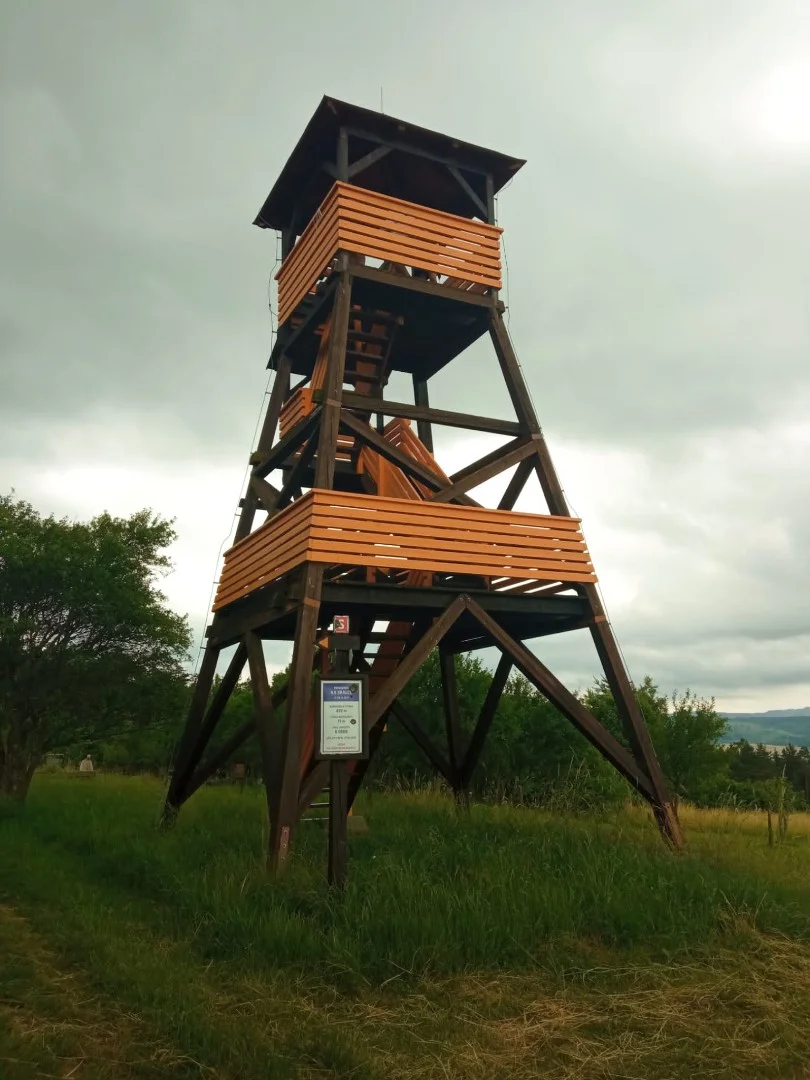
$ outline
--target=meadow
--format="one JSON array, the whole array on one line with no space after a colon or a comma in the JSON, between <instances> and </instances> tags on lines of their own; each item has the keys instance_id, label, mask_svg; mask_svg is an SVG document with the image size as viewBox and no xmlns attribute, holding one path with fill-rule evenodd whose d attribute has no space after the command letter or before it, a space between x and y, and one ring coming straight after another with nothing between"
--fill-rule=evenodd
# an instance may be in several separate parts
<instances>
[{"instance_id":1,"label":"meadow","mask_svg":"<svg viewBox=\"0 0 810 1080\"><path fill-rule=\"evenodd\" d=\"M155 828L163 788L157 780L98 775L90 780L38 774L25 809L0 808L0 1079L55 1077L87 1080L207 1077L235 1080L322 1077L494 1080L505 1079L810 1077L810 815L792 815L786 839L769 848L765 819L758 814L682 809L689 851L676 857L663 846L646 811L636 808L588 819L506 806L474 806L464 811L438 791L366 795L358 809L370 831L350 838L349 884L343 896L330 895L325 883L325 831L317 821L302 824L295 856L280 881L269 879L263 868L264 799L259 788L208 787L197 794L168 833Z\"/></svg>"}]
</instances>

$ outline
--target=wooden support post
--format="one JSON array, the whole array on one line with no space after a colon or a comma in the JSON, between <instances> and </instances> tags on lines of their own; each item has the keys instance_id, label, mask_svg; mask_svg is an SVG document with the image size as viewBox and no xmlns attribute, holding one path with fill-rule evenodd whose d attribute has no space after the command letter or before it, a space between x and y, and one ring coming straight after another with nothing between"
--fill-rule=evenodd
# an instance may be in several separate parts
<instances>
[{"instance_id":1,"label":"wooden support post","mask_svg":"<svg viewBox=\"0 0 810 1080\"><path fill-rule=\"evenodd\" d=\"M370 729L392 705L397 697L424 662L429 654L440 642L467 606L468 598L464 595L459 595L437 619L377 692L373 696L369 704L369 715L366 722Z\"/></svg>"},{"instance_id":2,"label":"wooden support post","mask_svg":"<svg viewBox=\"0 0 810 1080\"><path fill-rule=\"evenodd\" d=\"M392 702L389 712L397 719L420 748L440 775L446 780L450 787L455 789L456 783L456 774L453 765L445 759L427 734L410 712L399 700Z\"/></svg>"},{"instance_id":3,"label":"wooden support post","mask_svg":"<svg viewBox=\"0 0 810 1080\"><path fill-rule=\"evenodd\" d=\"M452 476L452 484L431 495L428 501L437 502L449 502L457 498L467 491L487 481L513 465L522 461L535 453L533 443L519 437L505 447L500 448Z\"/></svg>"},{"instance_id":4,"label":"wooden support post","mask_svg":"<svg viewBox=\"0 0 810 1080\"><path fill-rule=\"evenodd\" d=\"M198 766L188 783L186 790L185 799L189 799L205 782L227 763L233 754L242 747L247 740L256 733L255 719L250 719L240 726L234 734L214 752L210 758Z\"/></svg>"},{"instance_id":5,"label":"wooden support post","mask_svg":"<svg viewBox=\"0 0 810 1080\"><path fill-rule=\"evenodd\" d=\"M649 775L655 794L652 806L660 829L676 849L683 847L684 840L676 809L670 798L667 785L639 704L625 667L614 636L603 609L597 588L588 585L583 590L589 601L595 616L590 625L590 632L613 696L626 738L637 761Z\"/></svg>"},{"instance_id":6,"label":"wooden support post","mask_svg":"<svg viewBox=\"0 0 810 1080\"><path fill-rule=\"evenodd\" d=\"M415 406L429 408L428 381L413 374L414 400ZM433 451L432 429L429 422L423 419L417 419L417 430L418 438L432 455Z\"/></svg>"},{"instance_id":7,"label":"wooden support post","mask_svg":"<svg viewBox=\"0 0 810 1080\"><path fill-rule=\"evenodd\" d=\"M496 224L495 200L494 187L494 181L491 173L487 173L485 178L486 194L486 202L487 212L486 221L491 224Z\"/></svg>"},{"instance_id":8,"label":"wooden support post","mask_svg":"<svg viewBox=\"0 0 810 1080\"><path fill-rule=\"evenodd\" d=\"M334 889L341 890L345 887L347 864L347 838L348 792L349 774L346 760L331 760L329 764L330 786L328 858L328 882ZM347 649L340 648L335 642L332 665L332 673L337 676L349 674L349 654Z\"/></svg>"},{"instance_id":9,"label":"wooden support post","mask_svg":"<svg viewBox=\"0 0 810 1080\"><path fill-rule=\"evenodd\" d=\"M348 855L347 848L348 790L349 773L345 761L332 760L330 764L330 792L328 858L328 882L334 889L341 890L345 887Z\"/></svg>"},{"instance_id":10,"label":"wooden support post","mask_svg":"<svg viewBox=\"0 0 810 1080\"><path fill-rule=\"evenodd\" d=\"M338 137L338 142L336 158L337 170L337 180L344 182L348 182L350 177L349 168L349 155L348 132L345 127L341 127Z\"/></svg>"},{"instance_id":11,"label":"wooden support post","mask_svg":"<svg viewBox=\"0 0 810 1080\"><path fill-rule=\"evenodd\" d=\"M251 460L256 460L253 470L253 477L265 477L276 469L285 466L290 460L298 449L303 445L320 423L322 410L321 406L317 406L310 414L298 423L270 450L265 453L256 453Z\"/></svg>"},{"instance_id":12,"label":"wooden support post","mask_svg":"<svg viewBox=\"0 0 810 1080\"><path fill-rule=\"evenodd\" d=\"M462 732L459 712L458 691L455 667L455 656L441 645L439 651L439 660L449 760L452 766L452 785L457 798L462 791L461 766L464 755L462 743Z\"/></svg>"},{"instance_id":13,"label":"wooden support post","mask_svg":"<svg viewBox=\"0 0 810 1080\"><path fill-rule=\"evenodd\" d=\"M265 788L268 808L268 820L271 820L276 795L275 786L277 782L278 737L275 730L273 705L261 638L249 630L244 637L244 645L249 664L254 707L254 721L259 744L262 766L262 775Z\"/></svg>"},{"instance_id":14,"label":"wooden support post","mask_svg":"<svg viewBox=\"0 0 810 1080\"><path fill-rule=\"evenodd\" d=\"M267 452L272 447L282 406L289 396L290 380L290 360L283 355L276 372L262 428L256 450L257 454ZM250 483L243 499L241 512L234 536L234 544L251 532L259 500L256 488Z\"/></svg>"},{"instance_id":15,"label":"wooden support post","mask_svg":"<svg viewBox=\"0 0 810 1080\"><path fill-rule=\"evenodd\" d=\"M168 826L173 822L182 799L180 793L186 778L188 763L197 751L200 731L214 678L220 651L218 647L207 643L189 707L185 727L174 756L172 778L169 785L161 816L161 823Z\"/></svg>"},{"instance_id":16,"label":"wooden support post","mask_svg":"<svg viewBox=\"0 0 810 1080\"><path fill-rule=\"evenodd\" d=\"M617 707L634 759L649 779L652 790L650 800L661 832L677 850L683 846L683 837L677 815L668 793L668 788L627 672L595 585L585 584L577 587L577 592L588 599L593 618L590 627L592 637ZM570 517L568 505L539 424L504 322L499 311L494 310L490 317L490 333L506 384L519 420L532 435L536 451L535 468L551 513Z\"/></svg>"},{"instance_id":17,"label":"wooden support post","mask_svg":"<svg viewBox=\"0 0 810 1080\"><path fill-rule=\"evenodd\" d=\"M320 489L331 489L333 485L338 435L341 413L347 339L351 301L351 275L344 269L340 274L330 328L325 387L327 392L321 418L314 486Z\"/></svg>"},{"instance_id":18,"label":"wooden support post","mask_svg":"<svg viewBox=\"0 0 810 1080\"><path fill-rule=\"evenodd\" d=\"M199 766L188 783L186 798L190 797L195 792L236 753L251 736L256 734L256 725L255 718L251 718L238 728L236 732L223 743L208 760ZM286 700L288 688L286 683L271 695L271 710L277 709Z\"/></svg>"},{"instance_id":19,"label":"wooden support post","mask_svg":"<svg viewBox=\"0 0 810 1080\"><path fill-rule=\"evenodd\" d=\"M410 476L429 487L435 492L447 487L446 480L405 453L377 433L367 424L348 413L344 413L340 419L340 426L348 434L353 435ZM470 497L462 494L449 501L453 501L466 505L479 506L477 502Z\"/></svg>"},{"instance_id":20,"label":"wooden support post","mask_svg":"<svg viewBox=\"0 0 810 1080\"><path fill-rule=\"evenodd\" d=\"M300 782L301 743L304 725L311 697L311 676L318 623L323 575L323 565L310 563L304 567L302 594L296 622L295 643L290 671L286 715L279 764L279 771L271 817L269 862L273 870L279 870L288 856L294 827L297 820Z\"/></svg>"},{"instance_id":21,"label":"wooden support post","mask_svg":"<svg viewBox=\"0 0 810 1080\"><path fill-rule=\"evenodd\" d=\"M320 436L316 429L300 452L299 456L283 485L276 501L277 510L283 509L301 490L301 482L315 455Z\"/></svg>"},{"instance_id":22,"label":"wooden support post","mask_svg":"<svg viewBox=\"0 0 810 1080\"><path fill-rule=\"evenodd\" d=\"M513 666L512 658L503 652L497 667L480 712L461 767L462 781L465 788L469 785L481 754L499 703Z\"/></svg>"},{"instance_id":23,"label":"wooden support post","mask_svg":"<svg viewBox=\"0 0 810 1080\"><path fill-rule=\"evenodd\" d=\"M518 497L522 492L534 468L532 460L523 459L518 465L498 505L499 510L512 510Z\"/></svg>"},{"instance_id":24,"label":"wooden support post","mask_svg":"<svg viewBox=\"0 0 810 1080\"><path fill-rule=\"evenodd\" d=\"M515 665L574 725L631 784L650 802L654 803L656 795L650 779L632 756L596 719L579 701L523 644L516 641L482 608L471 598L468 603L469 611L491 635L501 650L511 657Z\"/></svg>"},{"instance_id":25,"label":"wooden support post","mask_svg":"<svg viewBox=\"0 0 810 1080\"><path fill-rule=\"evenodd\" d=\"M225 707L236 686L243 669L247 655L243 646L239 645L233 655L225 674L215 692L210 706L205 714L192 747L184 759L181 767L175 768L173 773L167 801L178 809L187 798L189 781L198 765L219 722Z\"/></svg>"},{"instance_id":26,"label":"wooden support post","mask_svg":"<svg viewBox=\"0 0 810 1080\"><path fill-rule=\"evenodd\" d=\"M525 433L524 427L516 421L432 408L428 405L405 403L359 393L355 391L344 391L343 404L345 408L367 413L376 413L392 417L402 417L417 421L417 433L422 432L421 421L432 430L432 426L436 425L510 436L514 437ZM313 401L323 401L323 391L316 391L313 395ZM424 443L424 436L420 434L420 438Z\"/></svg>"},{"instance_id":27,"label":"wooden support post","mask_svg":"<svg viewBox=\"0 0 810 1080\"><path fill-rule=\"evenodd\" d=\"M501 313L495 308L490 314L490 334L503 376L517 417L525 432L533 436L533 443L536 453L536 471L550 511L554 515L570 516L564 494L558 479L524 379Z\"/></svg>"}]
</instances>

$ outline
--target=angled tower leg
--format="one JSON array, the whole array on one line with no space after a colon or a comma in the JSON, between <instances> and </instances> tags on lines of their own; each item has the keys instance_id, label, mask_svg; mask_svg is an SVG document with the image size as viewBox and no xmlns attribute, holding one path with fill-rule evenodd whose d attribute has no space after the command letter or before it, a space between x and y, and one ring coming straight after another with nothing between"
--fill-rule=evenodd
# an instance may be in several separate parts
<instances>
[{"instance_id":1,"label":"angled tower leg","mask_svg":"<svg viewBox=\"0 0 810 1080\"><path fill-rule=\"evenodd\" d=\"M193 702L187 727L189 741L187 747L178 755L166 799L164 819L169 820L191 793L191 782L211 738L214 733L229 699L237 684L247 658L244 646L240 645L236 650L207 710L195 731L189 731L193 720L198 713L198 705ZM213 678L210 672L211 660L201 668L195 691L195 699L199 688L200 700L207 681L210 689ZM212 650L214 668L219 651Z\"/></svg>"},{"instance_id":2,"label":"angled tower leg","mask_svg":"<svg viewBox=\"0 0 810 1080\"><path fill-rule=\"evenodd\" d=\"M449 760L452 767L452 788L457 799L461 796L463 789L461 766L464 754L459 708L458 691L454 655L445 648L439 646L439 660Z\"/></svg>"},{"instance_id":3,"label":"angled tower leg","mask_svg":"<svg viewBox=\"0 0 810 1080\"><path fill-rule=\"evenodd\" d=\"M587 598L591 610L590 631L622 721L626 737L636 760L650 778L652 793L648 798L661 831L676 849L683 845L683 836L669 792L637 700L595 585L585 584L578 587L578 591ZM535 466L550 512L557 515L570 516L570 512L501 314L497 309L491 315L490 333L504 378L519 421L534 441L536 453Z\"/></svg>"},{"instance_id":4,"label":"angled tower leg","mask_svg":"<svg viewBox=\"0 0 810 1080\"><path fill-rule=\"evenodd\" d=\"M261 639L255 633L249 632L245 634L243 646L249 663L254 706L255 723L262 763L262 772L268 807L268 817L270 821L273 810L277 777L278 739L274 727L273 704Z\"/></svg>"},{"instance_id":5,"label":"angled tower leg","mask_svg":"<svg viewBox=\"0 0 810 1080\"><path fill-rule=\"evenodd\" d=\"M193 766L188 765L204 751L204 744L201 745L200 734L207 703L213 683L220 649L208 644L205 649L202 662L196 681L183 733L174 755L173 769L161 816L161 820L164 825L172 824L182 801L182 789Z\"/></svg>"}]
</instances>

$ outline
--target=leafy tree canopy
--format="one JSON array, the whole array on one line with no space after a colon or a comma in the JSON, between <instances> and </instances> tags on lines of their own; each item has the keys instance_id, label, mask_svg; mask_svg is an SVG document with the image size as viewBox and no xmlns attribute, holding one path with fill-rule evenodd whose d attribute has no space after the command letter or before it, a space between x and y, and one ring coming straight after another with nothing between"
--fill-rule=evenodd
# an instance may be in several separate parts
<instances>
[{"instance_id":1,"label":"leafy tree canopy","mask_svg":"<svg viewBox=\"0 0 810 1080\"><path fill-rule=\"evenodd\" d=\"M186 619L170 611L157 583L170 566L165 550L176 537L172 524L146 509L123 519L104 513L85 523L41 516L27 503L10 495L0 497L0 793L24 800L34 770L45 752L152 719L182 674L180 668L191 639Z\"/></svg>"}]
</instances>

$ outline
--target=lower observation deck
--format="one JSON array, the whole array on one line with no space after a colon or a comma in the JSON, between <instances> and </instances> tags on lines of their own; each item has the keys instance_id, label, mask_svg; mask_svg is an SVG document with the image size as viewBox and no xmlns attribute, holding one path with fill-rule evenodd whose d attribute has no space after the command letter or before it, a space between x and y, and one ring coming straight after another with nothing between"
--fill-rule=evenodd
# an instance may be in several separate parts
<instances>
[{"instance_id":1,"label":"lower observation deck","mask_svg":"<svg viewBox=\"0 0 810 1080\"><path fill-rule=\"evenodd\" d=\"M401 616L433 618L460 592L473 594L493 613L497 611L516 637L527 638L570 628L587 613L584 600L560 592L596 581L578 519L313 489L227 552L214 603L215 620L210 633L220 642L229 639L228 626L268 626L265 636L282 639L293 636L300 568L310 562L324 566L323 615L343 610L351 614L373 611L375 620ZM488 644L480 630L460 620L455 632L458 647Z\"/></svg>"}]
</instances>

